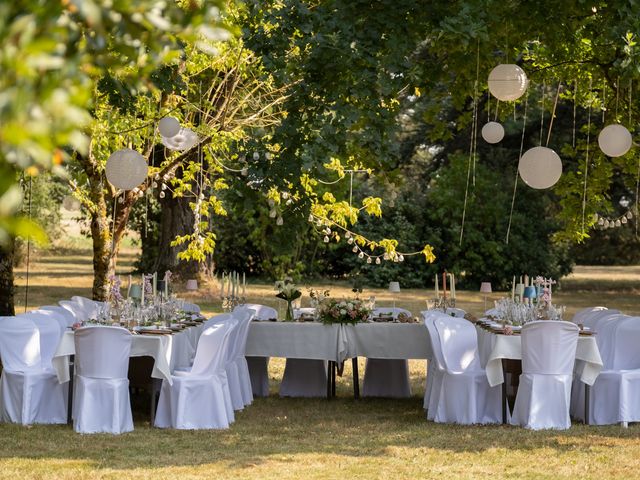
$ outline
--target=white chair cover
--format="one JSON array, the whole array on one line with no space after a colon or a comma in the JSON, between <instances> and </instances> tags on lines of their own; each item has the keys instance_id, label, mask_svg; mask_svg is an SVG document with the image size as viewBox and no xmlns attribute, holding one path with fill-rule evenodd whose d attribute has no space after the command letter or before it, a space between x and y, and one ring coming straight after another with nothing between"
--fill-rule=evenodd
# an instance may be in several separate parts
<instances>
[{"instance_id":1,"label":"white chair cover","mask_svg":"<svg viewBox=\"0 0 640 480\"><path fill-rule=\"evenodd\" d=\"M608 370L612 368L615 346L615 338L616 326L621 319L627 318L627 316L619 313L617 310L611 310L603 309L586 314L582 317L583 323L597 333L595 337L600 355L603 362L603 370ZM571 402L570 413L575 418L584 421L585 417L584 413L585 401L585 386L580 379L584 363L577 360L574 371L574 375L571 394ZM590 405L591 416L589 421L592 421L594 405L591 400ZM605 417L599 417L601 421L605 421Z\"/></svg>"},{"instance_id":2,"label":"white chair cover","mask_svg":"<svg viewBox=\"0 0 640 480\"><path fill-rule=\"evenodd\" d=\"M243 409L242 392L235 365L233 361L234 347L239 332L240 324L240 319L232 314L222 314L216 316L209 320L209 326L213 326L219 324L224 324L230 327L226 344L222 367L224 372L223 380L224 384L225 403L227 410L230 424L234 421L234 410L239 410ZM212 322L213 318L218 321Z\"/></svg>"},{"instance_id":3,"label":"white chair cover","mask_svg":"<svg viewBox=\"0 0 640 480\"><path fill-rule=\"evenodd\" d=\"M45 359L41 356L41 342L39 329L31 319L23 316L22 318L14 317L0 317L0 357L3 367L2 374L0 378L1 420L26 425L34 423L67 423L67 387L59 383L55 372L51 367L51 358ZM49 368L42 367L48 364Z\"/></svg>"},{"instance_id":4,"label":"white chair cover","mask_svg":"<svg viewBox=\"0 0 640 480\"><path fill-rule=\"evenodd\" d=\"M229 335L237 324L237 320L231 319L206 328L200 337L192 370L172 376L173 384L163 381L155 422L155 427L185 429L215 429L228 428L230 423L229 416L233 419L233 410L227 405L225 386L227 382L224 362L229 344Z\"/></svg>"},{"instance_id":5,"label":"white chair cover","mask_svg":"<svg viewBox=\"0 0 640 480\"><path fill-rule=\"evenodd\" d=\"M365 372L363 381L362 396L367 397L406 398L411 396L410 382L408 368L408 361L405 359L387 359L367 358L365 366ZM389 314L396 318L402 313L408 316L412 316L411 312L405 309L397 307L389 308L375 308L372 313L372 317Z\"/></svg>"},{"instance_id":6,"label":"white chair cover","mask_svg":"<svg viewBox=\"0 0 640 480\"><path fill-rule=\"evenodd\" d=\"M39 330L41 363L43 370L53 370L52 360L66 327L63 327L58 319L59 318L55 313L46 311L36 311L38 310L17 315L18 319L28 319L34 322L35 326Z\"/></svg>"},{"instance_id":7,"label":"white chair cover","mask_svg":"<svg viewBox=\"0 0 640 480\"><path fill-rule=\"evenodd\" d=\"M521 332L522 354L522 370L511 423L533 429L568 429L571 425L569 414L571 386L579 329L575 324L563 321L547 321L530 322L524 325Z\"/></svg>"},{"instance_id":8,"label":"white chair cover","mask_svg":"<svg viewBox=\"0 0 640 480\"><path fill-rule=\"evenodd\" d=\"M247 362L245 356L246 345L250 324L256 313L255 310L245 306L245 309L236 309L233 314L240 320L239 330L236 341L233 347L232 361L235 365L234 369L237 376L237 380L240 387L243 407L249 405L253 402L253 395L250 375Z\"/></svg>"},{"instance_id":9,"label":"white chair cover","mask_svg":"<svg viewBox=\"0 0 640 480\"><path fill-rule=\"evenodd\" d=\"M56 313L58 317L63 319L66 326L71 326L77 321L74 314L69 310L60 306L56 306L50 305L52 306L44 306L39 309L41 311L50 311Z\"/></svg>"},{"instance_id":10,"label":"white chair cover","mask_svg":"<svg viewBox=\"0 0 640 480\"><path fill-rule=\"evenodd\" d=\"M252 390L254 397L267 397L269 394L269 382L268 369L269 357L259 357L247 356L246 359L249 372ZM278 314L276 309L268 306L257 304L245 304L245 306L256 311L253 321L266 321L278 318Z\"/></svg>"},{"instance_id":11,"label":"white chair cover","mask_svg":"<svg viewBox=\"0 0 640 480\"><path fill-rule=\"evenodd\" d=\"M600 339L600 330L597 337L599 348L601 343L609 343L603 356L604 368L590 389L590 423L597 425L604 425L618 423L636 422L640 421L640 348L640 317L620 316L615 317L602 327L603 337L609 337Z\"/></svg>"},{"instance_id":12,"label":"white chair cover","mask_svg":"<svg viewBox=\"0 0 640 480\"><path fill-rule=\"evenodd\" d=\"M601 306L597 306L593 307L589 307L578 311L574 315L571 321L577 324L584 324L584 320L590 316L593 313L604 311L608 311L607 307Z\"/></svg>"},{"instance_id":13,"label":"white chair cover","mask_svg":"<svg viewBox=\"0 0 640 480\"><path fill-rule=\"evenodd\" d=\"M109 433L116 434L133 431L133 425L129 394L128 368L132 337L128 330L119 327L99 326L89 326L74 331L76 377L73 410L75 432L83 433Z\"/></svg>"},{"instance_id":14,"label":"white chair cover","mask_svg":"<svg viewBox=\"0 0 640 480\"><path fill-rule=\"evenodd\" d=\"M427 374L423 407L427 413L427 418L433 421L433 417L429 414L431 399L435 399L432 412L436 412L437 402L442 382L444 371L438 368L438 364L444 365L437 331L435 328L434 320L438 316L438 312L428 310L421 312L428 332L431 349L433 356L431 359L427 359ZM440 359L439 363L435 358L436 354ZM435 391L435 396L431 393Z\"/></svg>"},{"instance_id":15,"label":"white chair cover","mask_svg":"<svg viewBox=\"0 0 640 480\"><path fill-rule=\"evenodd\" d=\"M105 304L102 302L98 302L88 298L80 296L72 296L71 301L75 302L80 305L83 310L88 316L88 318L93 319L97 318L100 308Z\"/></svg>"},{"instance_id":16,"label":"white chair cover","mask_svg":"<svg viewBox=\"0 0 640 480\"><path fill-rule=\"evenodd\" d=\"M466 320L444 314L437 314L434 319L434 328L439 342L432 342L435 361L442 377L439 386L434 383L429 404L428 417L436 422L469 424L480 423L499 423L501 419L501 387L489 387L485 372L480 366L477 345L477 334L474 326Z\"/></svg>"},{"instance_id":17,"label":"white chair cover","mask_svg":"<svg viewBox=\"0 0 640 480\"><path fill-rule=\"evenodd\" d=\"M77 322L81 322L86 321L91 319L88 312L78 303L73 301L67 300L63 300L58 302L60 306L66 309L73 314Z\"/></svg>"}]
</instances>

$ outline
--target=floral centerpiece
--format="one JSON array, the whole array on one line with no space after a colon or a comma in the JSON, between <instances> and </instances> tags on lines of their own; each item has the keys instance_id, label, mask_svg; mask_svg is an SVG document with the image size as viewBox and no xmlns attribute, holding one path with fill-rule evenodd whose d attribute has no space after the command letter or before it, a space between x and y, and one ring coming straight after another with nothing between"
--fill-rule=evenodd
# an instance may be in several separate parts
<instances>
[{"instance_id":1,"label":"floral centerpiece","mask_svg":"<svg viewBox=\"0 0 640 480\"><path fill-rule=\"evenodd\" d=\"M278 292L275 296L287 301L287 308L285 316L285 321L293 321L293 313L292 302L298 298L301 297L302 293L293 282L290 277L285 277L285 279L281 281L276 281L275 287Z\"/></svg>"},{"instance_id":2,"label":"floral centerpiece","mask_svg":"<svg viewBox=\"0 0 640 480\"><path fill-rule=\"evenodd\" d=\"M363 300L357 299L353 299L349 300L345 299L340 300L327 298L318 305L318 316L323 324L333 324L337 323L348 324L354 324L367 321L372 311Z\"/></svg>"}]
</instances>

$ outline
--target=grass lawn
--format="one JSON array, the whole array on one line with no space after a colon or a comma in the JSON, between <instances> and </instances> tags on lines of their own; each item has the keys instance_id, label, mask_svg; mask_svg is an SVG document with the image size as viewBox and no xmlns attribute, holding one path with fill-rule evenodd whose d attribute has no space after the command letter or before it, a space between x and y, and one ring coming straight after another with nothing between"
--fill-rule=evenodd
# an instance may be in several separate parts
<instances>
[{"instance_id":1,"label":"grass lawn","mask_svg":"<svg viewBox=\"0 0 640 480\"><path fill-rule=\"evenodd\" d=\"M0 424L0 478L193 478L284 479L463 478L635 478L640 470L640 426L634 424L628 428L587 426L576 424L568 431L533 432L509 426L461 426L436 424L425 421L422 407L425 373L424 361L410 361L413 397L406 400L352 400L349 364L337 386L337 400L279 399L276 392L285 362L274 358L270 366L272 396L258 400L238 415L233 426L227 431L176 431L151 429L145 411L134 411L135 431L124 435L76 435L70 426L21 426ZM564 281L554 301L567 305L569 316L581 308L598 304L618 308L630 314L640 314L640 267L580 267ZM89 296L92 278L89 251L83 248L40 254L30 267L29 309L77 294ZM396 298L397 305L409 308L417 315L432 292L424 290L403 290ZM220 309L213 284L197 293L182 296L200 303L207 314ZM249 301L278 306L271 285L250 285ZM477 314L483 309L483 298L477 292L458 292L460 307ZM23 268L17 272L18 313L23 310L25 273ZM364 295L376 295L378 305L392 305L393 297L383 289L370 289ZM119 270L127 274L135 255L133 250L120 256ZM329 285L333 296L350 293L345 285ZM489 297L489 302L502 296L497 292Z\"/></svg>"}]
</instances>

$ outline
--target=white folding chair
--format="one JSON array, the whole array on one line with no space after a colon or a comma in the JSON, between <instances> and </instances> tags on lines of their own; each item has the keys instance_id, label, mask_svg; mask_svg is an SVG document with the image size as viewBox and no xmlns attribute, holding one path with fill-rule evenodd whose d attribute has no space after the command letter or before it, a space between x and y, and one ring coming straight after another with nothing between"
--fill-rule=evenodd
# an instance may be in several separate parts
<instances>
[{"instance_id":1,"label":"white folding chair","mask_svg":"<svg viewBox=\"0 0 640 480\"><path fill-rule=\"evenodd\" d=\"M155 426L161 428L192 429L214 429L229 428L229 415L233 420L233 410L229 411L225 394L226 375L224 362L229 344L229 334L235 327L237 320L232 319L208 327L200 337L192 369L188 372L176 372L172 377L172 385L164 379L155 419Z\"/></svg>"},{"instance_id":2,"label":"white folding chair","mask_svg":"<svg viewBox=\"0 0 640 480\"><path fill-rule=\"evenodd\" d=\"M590 424L603 425L619 423L625 427L630 422L640 422L640 348L640 317L619 316L617 320L610 322L604 330L610 330L608 351L603 357L604 369L600 373L595 382L590 389L590 407L589 418ZM601 341L599 337L599 348Z\"/></svg>"},{"instance_id":3,"label":"white folding chair","mask_svg":"<svg viewBox=\"0 0 640 480\"><path fill-rule=\"evenodd\" d=\"M434 319L434 328L438 341L432 341L435 362L441 376L440 385L434 383L429 404L428 417L439 423L481 424L501 422L501 387L489 387L485 371L481 368L477 348L477 335L474 326L466 320L439 313Z\"/></svg>"},{"instance_id":4,"label":"white folding chair","mask_svg":"<svg viewBox=\"0 0 640 480\"><path fill-rule=\"evenodd\" d=\"M75 360L76 372L73 411L75 431L81 433L109 433L118 434L133 431L133 425L129 393L128 369L132 338L130 332L124 328L105 326L91 326L75 330Z\"/></svg>"},{"instance_id":5,"label":"white folding chair","mask_svg":"<svg viewBox=\"0 0 640 480\"><path fill-rule=\"evenodd\" d=\"M409 398L411 394L410 382L408 368L408 361L405 359L389 359L367 358L365 366L365 372L363 382L362 397ZM388 314L396 319L401 313L411 317L411 312L405 309L397 307L389 308L377 308L373 310L372 317Z\"/></svg>"},{"instance_id":6,"label":"white folding chair","mask_svg":"<svg viewBox=\"0 0 640 480\"><path fill-rule=\"evenodd\" d=\"M533 429L568 429L571 425L569 414L572 379L579 329L573 322L543 320L531 322L522 326L521 334L522 370L511 423Z\"/></svg>"},{"instance_id":7,"label":"white folding chair","mask_svg":"<svg viewBox=\"0 0 640 480\"><path fill-rule=\"evenodd\" d=\"M253 396L256 397L267 397L269 394L269 382L268 369L269 357L263 357L245 356L249 372ZM256 311L253 321L267 321L278 318L277 310L268 306L257 304L245 304L245 306Z\"/></svg>"},{"instance_id":8,"label":"white folding chair","mask_svg":"<svg viewBox=\"0 0 640 480\"><path fill-rule=\"evenodd\" d=\"M34 423L67 423L67 387L59 383L55 372L51 366L51 357L41 356L41 344L40 331L32 319L25 317L0 317L0 357L3 367L0 383L1 409L0 416L3 421L26 425Z\"/></svg>"}]
</instances>

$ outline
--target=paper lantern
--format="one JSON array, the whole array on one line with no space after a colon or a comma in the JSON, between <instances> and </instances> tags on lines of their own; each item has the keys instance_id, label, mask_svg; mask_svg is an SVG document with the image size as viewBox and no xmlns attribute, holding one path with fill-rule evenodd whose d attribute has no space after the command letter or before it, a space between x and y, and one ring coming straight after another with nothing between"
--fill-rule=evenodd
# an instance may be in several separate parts
<instances>
[{"instance_id":1,"label":"paper lantern","mask_svg":"<svg viewBox=\"0 0 640 480\"><path fill-rule=\"evenodd\" d=\"M632 143L632 137L627 128L619 124L613 124L605 127L600 133L598 137L598 143L601 150L607 155L611 157L618 157L627 153L631 147Z\"/></svg>"},{"instance_id":2,"label":"paper lantern","mask_svg":"<svg viewBox=\"0 0 640 480\"><path fill-rule=\"evenodd\" d=\"M158 125L158 129L160 133L163 137L169 138L173 137L179 133L181 126L179 122L176 118L172 117L165 117L160 120Z\"/></svg>"},{"instance_id":3,"label":"paper lantern","mask_svg":"<svg viewBox=\"0 0 640 480\"><path fill-rule=\"evenodd\" d=\"M141 154L134 150L126 148L112 153L107 162L105 170L106 176L109 182L117 188L124 190L131 190L143 183L147 176L148 170L148 166L146 160Z\"/></svg>"},{"instance_id":4,"label":"paper lantern","mask_svg":"<svg viewBox=\"0 0 640 480\"><path fill-rule=\"evenodd\" d=\"M520 176L525 183L531 187L537 189L545 189L554 185L559 179L562 173L562 161L555 151L546 147L539 146L531 149L524 153L519 162L518 169Z\"/></svg>"},{"instance_id":5,"label":"paper lantern","mask_svg":"<svg viewBox=\"0 0 640 480\"><path fill-rule=\"evenodd\" d=\"M500 123L496 122L489 122L484 125L481 131L481 135L486 142L493 144L500 142L504 137L504 128Z\"/></svg>"},{"instance_id":6,"label":"paper lantern","mask_svg":"<svg viewBox=\"0 0 640 480\"><path fill-rule=\"evenodd\" d=\"M191 148L197 144L199 139L196 133L190 129L186 128L182 128L176 135L169 138L167 137L162 137L162 142L165 146L171 150L183 151L187 150Z\"/></svg>"},{"instance_id":7,"label":"paper lantern","mask_svg":"<svg viewBox=\"0 0 640 480\"><path fill-rule=\"evenodd\" d=\"M490 282L481 282L480 291L482 293L492 293L492 287Z\"/></svg>"},{"instance_id":8,"label":"paper lantern","mask_svg":"<svg viewBox=\"0 0 640 480\"><path fill-rule=\"evenodd\" d=\"M490 92L498 99L502 101L509 101L518 99L524 94L528 86L528 79L526 74L522 68L514 64L500 64L493 69L489 74L488 85Z\"/></svg>"},{"instance_id":9,"label":"paper lantern","mask_svg":"<svg viewBox=\"0 0 640 480\"><path fill-rule=\"evenodd\" d=\"M186 289L190 291L194 291L198 289L198 284L196 279L188 279L186 283Z\"/></svg>"}]
</instances>

